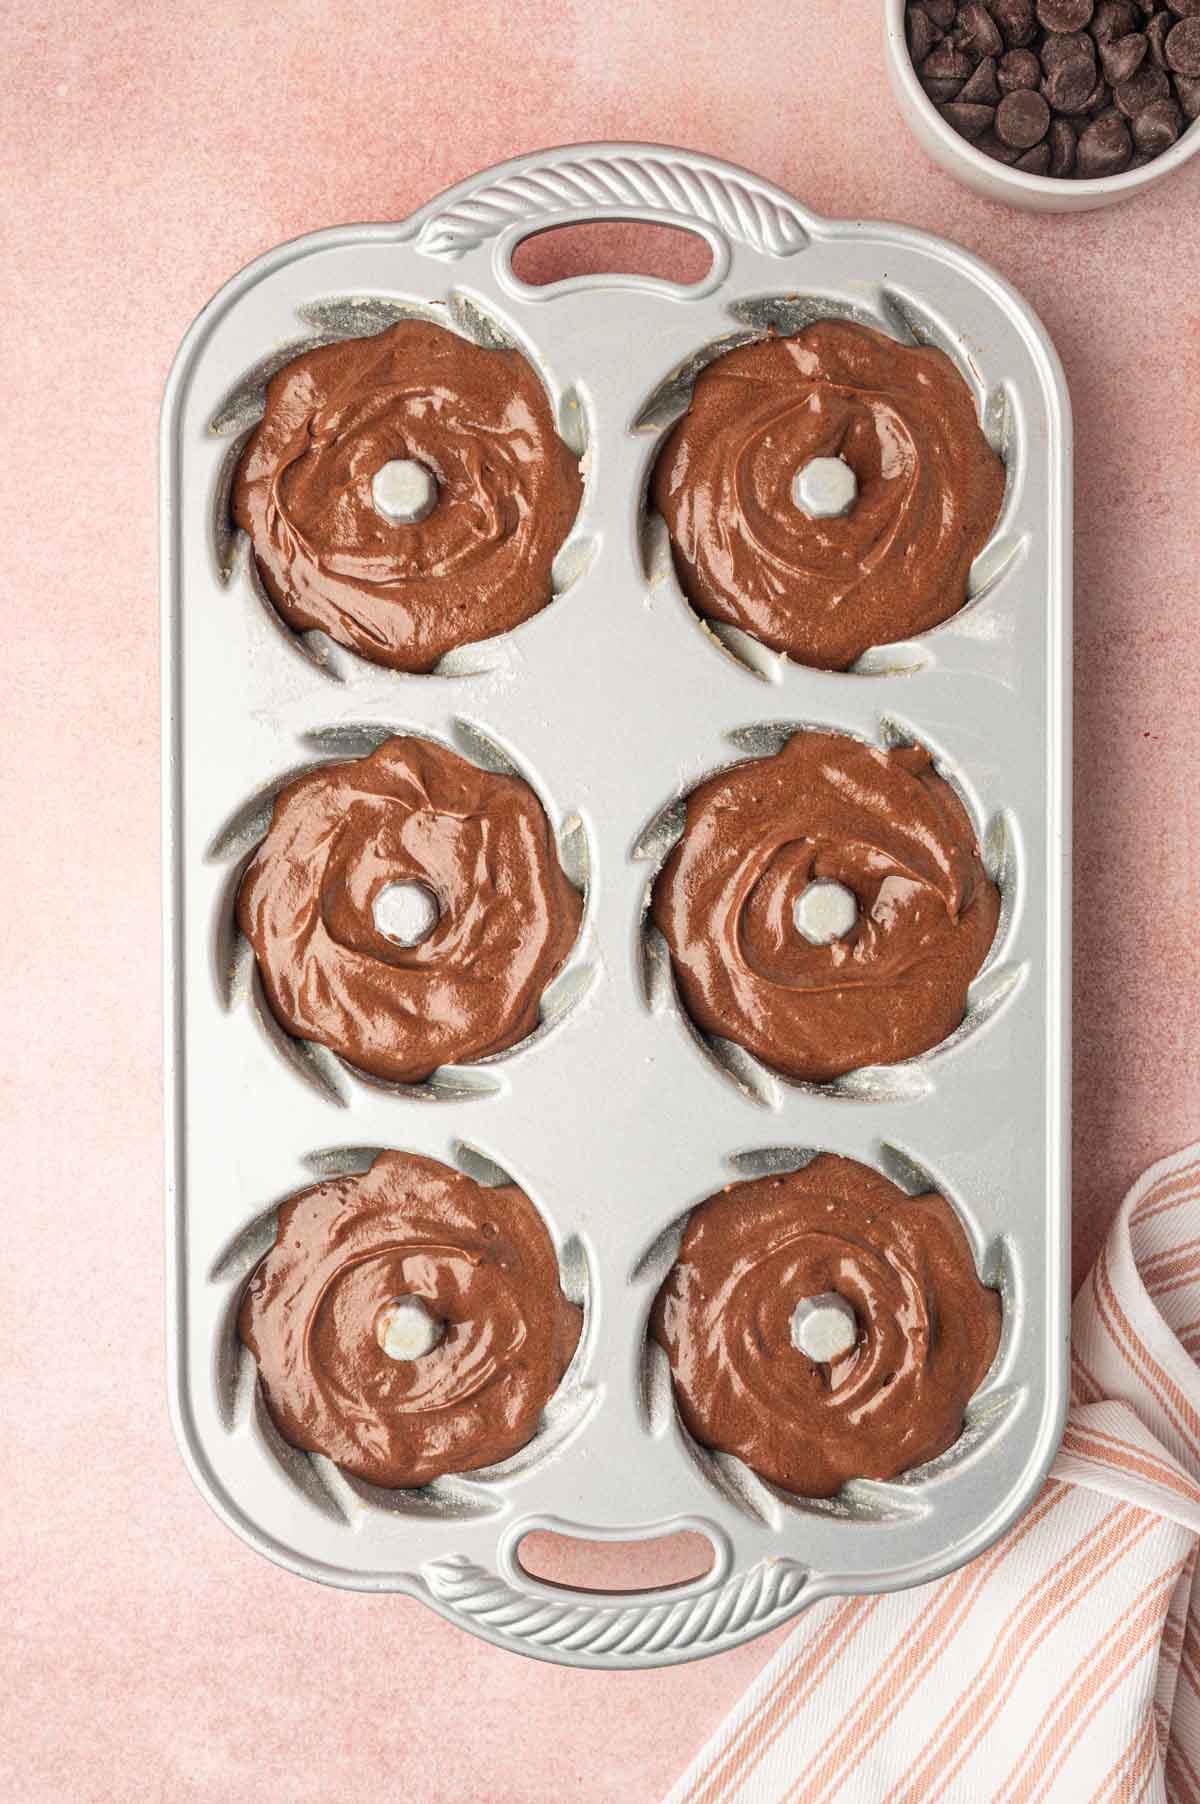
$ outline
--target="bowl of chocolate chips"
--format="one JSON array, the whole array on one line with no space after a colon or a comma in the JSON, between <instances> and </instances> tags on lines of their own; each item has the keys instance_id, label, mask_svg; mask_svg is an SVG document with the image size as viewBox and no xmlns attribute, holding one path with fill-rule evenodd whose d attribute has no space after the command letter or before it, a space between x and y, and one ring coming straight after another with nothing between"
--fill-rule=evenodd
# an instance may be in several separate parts
<instances>
[{"instance_id":1,"label":"bowl of chocolate chips","mask_svg":"<svg viewBox=\"0 0 1200 1804\"><path fill-rule=\"evenodd\" d=\"M901 109L925 150L947 171L992 198L1044 211L1082 211L1120 201L1165 178L1200 149L1200 0L886 0L889 73Z\"/></svg>"}]
</instances>

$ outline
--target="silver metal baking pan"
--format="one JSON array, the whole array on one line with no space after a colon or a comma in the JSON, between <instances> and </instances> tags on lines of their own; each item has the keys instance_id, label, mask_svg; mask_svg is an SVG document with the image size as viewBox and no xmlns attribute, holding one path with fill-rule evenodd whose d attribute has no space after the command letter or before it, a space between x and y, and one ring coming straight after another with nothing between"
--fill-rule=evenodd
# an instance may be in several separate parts
<instances>
[{"instance_id":1,"label":"silver metal baking pan","mask_svg":"<svg viewBox=\"0 0 1200 1804\"><path fill-rule=\"evenodd\" d=\"M771 183L701 154L603 143L530 155L469 179L401 223L324 230L268 253L224 286L184 338L165 395L162 448L170 1388L180 1448L208 1501L248 1542L292 1571L339 1586L410 1594L497 1646L603 1669L660 1665L727 1649L788 1619L818 1597L919 1585L970 1559L1013 1522L1038 1489L1057 1443L1067 1388L1070 418L1058 359L1031 310L997 274L949 243L894 225L821 220ZM822 1089L789 1084L690 1030L644 910L649 883L678 826L678 800L703 774L770 746L801 722L877 739L920 738L967 802L1005 902L1001 932L954 1041L924 1058ZM870 651L850 673L817 673L702 625L683 600L645 494L652 461L702 362L732 344L836 313L945 348L962 372L1009 471L1006 505L959 614L919 639ZM269 373L304 346L372 331L417 312L477 339L516 344L540 371L586 474L585 503L555 568L556 599L513 634L453 653L431 676L400 676L283 625L256 584L245 542L227 527L228 483ZM542 796L588 906L578 951L547 997L540 1033L504 1057L395 1092L274 1029L232 920L235 889L279 785L305 765L366 750L395 729L423 733L524 773ZM805 1504L692 1445L676 1417L664 1355L646 1340L647 1313L691 1206L736 1176L799 1164L815 1148L860 1158L910 1188L937 1186L960 1211L982 1272L1005 1296L1003 1349L958 1444L895 1484L852 1484L831 1504ZM407 1492L373 1491L279 1440L234 1329L238 1299L283 1198L322 1172L360 1168L385 1146L422 1152L487 1178L511 1173L544 1213L587 1321L579 1353L535 1440L507 1465ZM617 275L529 288L512 273L514 246L550 226L609 218L653 220L701 233L714 257L695 286ZM647 1594L578 1592L530 1578L517 1557L523 1535L546 1525L588 1538L629 1539L692 1527L710 1538L715 1564L703 1580Z\"/></svg>"}]
</instances>

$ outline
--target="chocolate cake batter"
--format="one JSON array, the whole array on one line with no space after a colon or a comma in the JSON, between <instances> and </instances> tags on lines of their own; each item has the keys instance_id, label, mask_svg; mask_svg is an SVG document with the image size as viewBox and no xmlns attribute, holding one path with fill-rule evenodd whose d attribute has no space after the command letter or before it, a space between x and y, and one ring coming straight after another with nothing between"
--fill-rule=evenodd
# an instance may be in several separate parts
<instances>
[{"instance_id":1,"label":"chocolate cake batter","mask_svg":"<svg viewBox=\"0 0 1200 1804\"><path fill-rule=\"evenodd\" d=\"M270 829L243 878L237 902L237 920L253 947L270 1007L288 1033L329 1046L356 1067L385 1079L418 1083L442 1064L475 1060L516 1044L537 1026L541 993L568 957L579 928L583 903L561 869L550 824L534 792L520 778L486 772L435 742L414 737L391 738L368 758L319 767L286 786L275 802ZM432 930L416 944L401 945L376 925L374 903L387 885L414 882L424 886L437 910Z\"/></svg>"},{"instance_id":2,"label":"chocolate cake batter","mask_svg":"<svg viewBox=\"0 0 1200 1804\"><path fill-rule=\"evenodd\" d=\"M1001 1322L1000 1298L980 1283L965 1234L952 1208L937 1193L910 1198L876 1171L844 1158L821 1154L799 1172L733 1184L693 1210L678 1257L654 1304L650 1330L670 1356L679 1416L698 1443L741 1459L761 1477L800 1496L830 1497L851 1477L889 1479L938 1455L959 1437L965 1405L986 1375L997 1351ZM858 1339L847 1353L823 1365L795 1348L790 1331L793 1309L804 1299L831 1292L853 1305Z\"/></svg>"},{"instance_id":3,"label":"chocolate cake batter","mask_svg":"<svg viewBox=\"0 0 1200 1804\"><path fill-rule=\"evenodd\" d=\"M244 451L233 488L233 518L250 536L262 581L279 612L295 630L322 629L335 640L377 663L408 671L428 671L449 649L507 631L541 609L550 598L550 567L575 518L583 490L576 460L557 434L548 397L532 367L515 351L484 349L432 323L408 320L374 336L331 344L303 354L275 375L267 387L266 412ZM426 519L398 524L378 512L371 494L376 472L395 459L423 464L437 480L437 501Z\"/></svg>"},{"instance_id":4,"label":"chocolate cake batter","mask_svg":"<svg viewBox=\"0 0 1200 1804\"><path fill-rule=\"evenodd\" d=\"M733 1040L787 1076L823 1082L862 1066L896 1062L923 1052L947 1037L964 1017L966 994L992 943L999 917L999 894L985 873L967 811L920 746L881 750L837 733L798 732L776 756L746 761L701 783L687 798L686 829L652 887L652 918L666 938L683 1004L701 1030ZM811 881L835 881L853 894L859 912L848 933L828 944L811 944L795 926L794 906Z\"/></svg>"},{"instance_id":5,"label":"chocolate cake batter","mask_svg":"<svg viewBox=\"0 0 1200 1804\"><path fill-rule=\"evenodd\" d=\"M447 1473L473 1470L505 1459L530 1440L575 1351L582 1325L582 1312L562 1295L555 1249L543 1221L525 1194L513 1184L489 1189L427 1157L385 1151L365 1174L319 1184L292 1197L281 1209L275 1245L257 1267L242 1302L238 1331L257 1361L267 1407L280 1432L294 1446L324 1455L368 1483L388 1487L415 1487ZM437 1342L419 1358L393 1358L384 1350L382 1326L396 1300L418 1297L437 1326Z\"/></svg>"},{"instance_id":6,"label":"chocolate cake batter","mask_svg":"<svg viewBox=\"0 0 1200 1804\"><path fill-rule=\"evenodd\" d=\"M971 392L948 357L936 348L904 346L870 327L826 319L789 338L772 337L723 355L698 375L690 408L668 439L652 474L652 499L668 525L679 583L700 614L737 626L766 645L810 666L844 670L870 647L899 640L943 621L964 604L968 569L995 527L1004 492L1004 468L980 431ZM810 518L793 499L793 479L812 459L841 458L855 474L858 497L843 517Z\"/></svg>"}]
</instances>

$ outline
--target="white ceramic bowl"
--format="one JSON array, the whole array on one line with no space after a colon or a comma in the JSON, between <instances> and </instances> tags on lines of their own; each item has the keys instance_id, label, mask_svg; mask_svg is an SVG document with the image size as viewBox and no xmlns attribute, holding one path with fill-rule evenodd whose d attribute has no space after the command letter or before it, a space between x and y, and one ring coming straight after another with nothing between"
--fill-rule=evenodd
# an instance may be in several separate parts
<instances>
[{"instance_id":1,"label":"white ceramic bowl","mask_svg":"<svg viewBox=\"0 0 1200 1804\"><path fill-rule=\"evenodd\" d=\"M1109 177L1074 180L1040 176L1008 167L983 154L944 120L920 85L908 51L905 32L905 0L884 0L887 61L890 80L902 114L927 153L947 172L987 197L1038 211L1083 211L1110 205L1135 196L1169 177L1200 150L1200 120L1194 121L1168 151L1137 169Z\"/></svg>"}]
</instances>

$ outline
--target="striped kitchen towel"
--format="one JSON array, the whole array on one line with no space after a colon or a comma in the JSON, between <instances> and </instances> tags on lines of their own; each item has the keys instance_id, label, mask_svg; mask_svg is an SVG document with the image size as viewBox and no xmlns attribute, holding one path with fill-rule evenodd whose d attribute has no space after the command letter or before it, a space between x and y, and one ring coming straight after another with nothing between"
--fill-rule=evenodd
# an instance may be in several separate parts
<instances>
[{"instance_id":1,"label":"striped kitchen towel","mask_svg":"<svg viewBox=\"0 0 1200 1804\"><path fill-rule=\"evenodd\" d=\"M810 1610L669 1796L667 1804L1146 1804L1200 1804L1200 1583L1194 1583L1200 1532L1200 1230L1199 1144L1151 1168L1128 1195L1073 1312L1071 1409L1062 1446L1046 1486L1022 1520L986 1554L945 1580L899 1595L826 1601Z\"/></svg>"}]
</instances>

